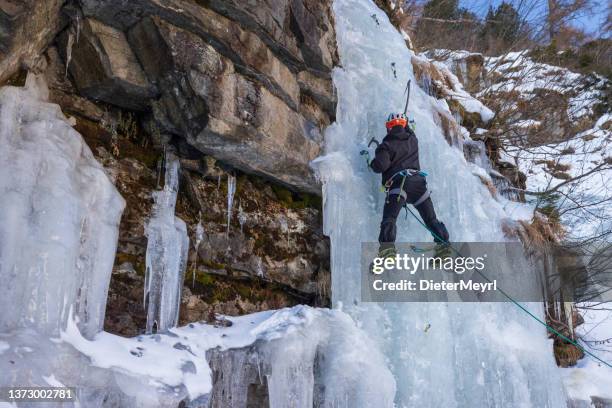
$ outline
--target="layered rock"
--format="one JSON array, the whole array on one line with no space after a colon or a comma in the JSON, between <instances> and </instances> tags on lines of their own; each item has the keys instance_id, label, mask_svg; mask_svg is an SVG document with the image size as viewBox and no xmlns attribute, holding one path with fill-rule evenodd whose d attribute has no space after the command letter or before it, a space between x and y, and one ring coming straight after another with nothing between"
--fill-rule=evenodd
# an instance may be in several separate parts
<instances>
[{"instance_id":1,"label":"layered rock","mask_svg":"<svg viewBox=\"0 0 612 408\"><path fill-rule=\"evenodd\" d=\"M65 31L59 40L64 48L69 71L81 95L94 100L98 100L116 105L127 109L138 110L146 109L151 99L156 96L156 90L147 79L127 41L126 37L123 32L93 19L86 19L74 30Z\"/></svg>"},{"instance_id":2,"label":"layered rock","mask_svg":"<svg viewBox=\"0 0 612 408\"><path fill-rule=\"evenodd\" d=\"M125 5L110 1L85 1L81 2L82 10L71 10L75 20L83 20L61 36L62 54L70 57L69 71L83 95L125 108L151 111L149 127L166 134L179 136L199 150L246 172L262 175L282 183L295 190L321 193L309 164L321 151L321 130L335 118L335 99L330 73L337 60L333 22L329 3L300 0L267 2L256 6L236 1L212 1L208 2L139 0Z\"/></svg>"},{"instance_id":3,"label":"layered rock","mask_svg":"<svg viewBox=\"0 0 612 408\"><path fill-rule=\"evenodd\" d=\"M38 1L34 0L16 1L9 0L0 2L0 82L4 82L20 68L32 69L36 67L38 58L55 37L65 23L65 19L61 15L60 10L65 0L54 0Z\"/></svg>"}]
</instances>

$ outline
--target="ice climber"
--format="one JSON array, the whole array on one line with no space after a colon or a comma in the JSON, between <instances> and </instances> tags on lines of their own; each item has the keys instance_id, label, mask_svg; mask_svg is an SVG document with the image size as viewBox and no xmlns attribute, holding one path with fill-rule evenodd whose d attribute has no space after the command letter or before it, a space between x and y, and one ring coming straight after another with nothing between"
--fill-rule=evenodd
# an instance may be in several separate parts
<instances>
[{"instance_id":1,"label":"ice climber","mask_svg":"<svg viewBox=\"0 0 612 408\"><path fill-rule=\"evenodd\" d=\"M418 139L409 125L406 115L401 113L397 114L393 113L389 115L386 123L387 133L382 142L376 149L374 159L370 162L370 166L374 172L382 174L382 183L385 188L386 196L380 228L379 241L380 245L379 256L384 257L395 256L396 221L401 209L408 204L412 204L418 211L423 221L434 237L434 242L445 246L449 239L449 234L444 224L437 219L424 174L420 169Z\"/></svg>"}]
</instances>

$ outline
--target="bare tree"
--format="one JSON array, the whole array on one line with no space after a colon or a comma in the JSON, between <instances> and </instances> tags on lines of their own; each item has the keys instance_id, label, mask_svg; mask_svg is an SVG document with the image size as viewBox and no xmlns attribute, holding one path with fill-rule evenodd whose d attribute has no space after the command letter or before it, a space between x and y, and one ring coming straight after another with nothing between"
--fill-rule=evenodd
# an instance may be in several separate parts
<instances>
[{"instance_id":1,"label":"bare tree","mask_svg":"<svg viewBox=\"0 0 612 408\"><path fill-rule=\"evenodd\" d=\"M591 0L547 0L548 11L547 18L547 25L549 40L551 41L555 40L563 27L567 25L580 16L592 11L593 5Z\"/></svg>"}]
</instances>

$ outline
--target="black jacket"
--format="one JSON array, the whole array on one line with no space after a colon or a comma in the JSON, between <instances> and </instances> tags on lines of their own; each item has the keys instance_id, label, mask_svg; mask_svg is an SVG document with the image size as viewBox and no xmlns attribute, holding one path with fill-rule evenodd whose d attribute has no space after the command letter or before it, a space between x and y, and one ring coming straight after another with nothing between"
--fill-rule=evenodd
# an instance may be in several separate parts
<instances>
[{"instance_id":1,"label":"black jacket","mask_svg":"<svg viewBox=\"0 0 612 408\"><path fill-rule=\"evenodd\" d=\"M398 126L394 126L387 134L380 145L376 149L375 156L370 165L374 172L378 173L382 173L382 183L385 184L389 178L401 170L408 169L420 170L418 144L417 137L411 129Z\"/></svg>"}]
</instances>

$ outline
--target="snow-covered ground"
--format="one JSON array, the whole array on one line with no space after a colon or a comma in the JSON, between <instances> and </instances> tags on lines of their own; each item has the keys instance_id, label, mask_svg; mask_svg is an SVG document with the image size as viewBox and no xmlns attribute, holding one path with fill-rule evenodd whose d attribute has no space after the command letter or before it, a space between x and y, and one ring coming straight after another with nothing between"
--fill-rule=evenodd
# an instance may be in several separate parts
<instances>
[{"instance_id":1,"label":"snow-covered ground","mask_svg":"<svg viewBox=\"0 0 612 408\"><path fill-rule=\"evenodd\" d=\"M250 346L255 347L262 375L266 376L271 400L275 407L313 407L314 367L316 363L317 379L326 383L325 393L319 395L320 401L332 407L345 402L354 407L374 407L377 403L386 404L395 391L395 383L380 354L348 315L339 310L317 309L304 306L263 312L237 317L220 317L220 326L194 323L159 334L125 338L102 331L90 340L83 337L72 318L58 339L26 329L0 334L0 370L8 375L0 378L0 385L60 386L64 384L77 387L77 393L82 406L95 406L107 394L125 404L126 400L143 407L175 407L184 398L203 402L212 387L212 374L207 358L207 352L212 349L225 350ZM233 381L239 385L243 374L239 371L225 374L234 376ZM106 387L102 394L94 391L101 383ZM272 366L271 372L264 369L267 364Z\"/></svg>"}]
</instances>

